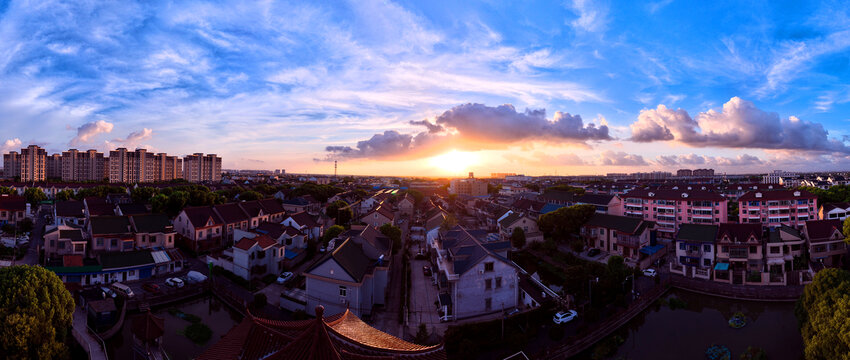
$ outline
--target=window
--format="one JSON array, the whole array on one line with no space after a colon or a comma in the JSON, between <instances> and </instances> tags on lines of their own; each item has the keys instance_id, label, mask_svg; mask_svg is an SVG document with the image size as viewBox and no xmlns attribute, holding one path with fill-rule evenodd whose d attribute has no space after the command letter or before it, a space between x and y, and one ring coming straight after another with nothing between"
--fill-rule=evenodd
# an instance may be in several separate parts
<instances>
[{"instance_id":1,"label":"window","mask_svg":"<svg viewBox=\"0 0 850 360\"><path fill-rule=\"evenodd\" d=\"M485 272L490 272L494 271L494 263L492 262L487 262L484 264L484 268Z\"/></svg>"},{"instance_id":2,"label":"window","mask_svg":"<svg viewBox=\"0 0 850 360\"><path fill-rule=\"evenodd\" d=\"M703 245L703 251L706 252L711 252L711 245Z\"/></svg>"},{"instance_id":3,"label":"window","mask_svg":"<svg viewBox=\"0 0 850 360\"><path fill-rule=\"evenodd\" d=\"M681 242L679 244L679 249L682 250L686 250L686 246L685 243Z\"/></svg>"},{"instance_id":4,"label":"window","mask_svg":"<svg viewBox=\"0 0 850 360\"><path fill-rule=\"evenodd\" d=\"M495 280L495 288L497 289L501 288L502 284L502 277L496 277Z\"/></svg>"},{"instance_id":5,"label":"window","mask_svg":"<svg viewBox=\"0 0 850 360\"><path fill-rule=\"evenodd\" d=\"M603 235L605 234L605 229L600 229L600 234Z\"/></svg>"},{"instance_id":6,"label":"window","mask_svg":"<svg viewBox=\"0 0 850 360\"><path fill-rule=\"evenodd\" d=\"M111 239L111 246L115 247L116 246L118 245L118 239Z\"/></svg>"},{"instance_id":7,"label":"window","mask_svg":"<svg viewBox=\"0 0 850 360\"><path fill-rule=\"evenodd\" d=\"M770 253L773 254L779 254L780 252L780 247L770 247Z\"/></svg>"},{"instance_id":8,"label":"window","mask_svg":"<svg viewBox=\"0 0 850 360\"><path fill-rule=\"evenodd\" d=\"M492 279L485 279L485 290L491 290L492 288Z\"/></svg>"},{"instance_id":9,"label":"window","mask_svg":"<svg viewBox=\"0 0 850 360\"><path fill-rule=\"evenodd\" d=\"M711 266L711 260L709 259L704 259L704 266L708 266L707 267Z\"/></svg>"},{"instance_id":10,"label":"window","mask_svg":"<svg viewBox=\"0 0 850 360\"><path fill-rule=\"evenodd\" d=\"M129 276L134 276L135 274L135 270L130 270L129 272Z\"/></svg>"},{"instance_id":11,"label":"window","mask_svg":"<svg viewBox=\"0 0 850 360\"><path fill-rule=\"evenodd\" d=\"M96 241L96 244L98 247L102 247L103 245L103 240L102 238L98 238Z\"/></svg>"},{"instance_id":12,"label":"window","mask_svg":"<svg viewBox=\"0 0 850 360\"><path fill-rule=\"evenodd\" d=\"M340 297L346 297L347 295L347 287L345 286L339 286L339 293Z\"/></svg>"},{"instance_id":13,"label":"window","mask_svg":"<svg viewBox=\"0 0 850 360\"><path fill-rule=\"evenodd\" d=\"M750 246L749 251L751 254L755 254L759 251L757 251L757 247L755 246Z\"/></svg>"},{"instance_id":14,"label":"window","mask_svg":"<svg viewBox=\"0 0 850 360\"><path fill-rule=\"evenodd\" d=\"M728 246L722 246L721 251L724 253L728 253Z\"/></svg>"},{"instance_id":15,"label":"window","mask_svg":"<svg viewBox=\"0 0 850 360\"><path fill-rule=\"evenodd\" d=\"M492 306L492 299L490 298L485 298L485 310L487 311L491 310Z\"/></svg>"},{"instance_id":16,"label":"window","mask_svg":"<svg viewBox=\"0 0 850 360\"><path fill-rule=\"evenodd\" d=\"M618 250L616 249L618 248L616 243L612 245L614 251Z\"/></svg>"}]
</instances>

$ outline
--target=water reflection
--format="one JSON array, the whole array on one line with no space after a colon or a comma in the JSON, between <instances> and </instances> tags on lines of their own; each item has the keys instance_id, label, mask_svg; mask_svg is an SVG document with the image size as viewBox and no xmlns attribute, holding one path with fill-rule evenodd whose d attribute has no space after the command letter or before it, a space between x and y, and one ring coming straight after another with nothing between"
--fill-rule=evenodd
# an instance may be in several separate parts
<instances>
[{"instance_id":1,"label":"water reflection","mask_svg":"<svg viewBox=\"0 0 850 360\"><path fill-rule=\"evenodd\" d=\"M226 307L216 298L209 296L205 296L178 305L173 307L186 313L200 316L203 323L210 327L213 335L207 343L200 345L194 343L181 334L184 328L190 324L188 321L180 319L168 312L168 307L152 311L155 315L164 318L165 334L163 338L163 346L172 360L192 359L201 353L225 334L236 324L242 320L242 316ZM120 334L107 341L108 355L110 359L135 359L132 349L132 334L130 330L133 318L140 315L127 316L125 324Z\"/></svg>"},{"instance_id":2,"label":"water reflection","mask_svg":"<svg viewBox=\"0 0 850 360\"><path fill-rule=\"evenodd\" d=\"M687 308L672 310L667 306L654 305L638 316L617 332L626 339L613 358L636 359L704 359L706 349L713 344L727 345L735 359L750 346L764 348L769 359L802 359L803 344L793 311L794 303L772 303L739 301L707 296L681 291L673 291L664 297L668 301L672 298L679 298L687 303ZM744 328L736 329L729 327L727 321L734 313L739 311L747 315L748 323Z\"/></svg>"}]
</instances>

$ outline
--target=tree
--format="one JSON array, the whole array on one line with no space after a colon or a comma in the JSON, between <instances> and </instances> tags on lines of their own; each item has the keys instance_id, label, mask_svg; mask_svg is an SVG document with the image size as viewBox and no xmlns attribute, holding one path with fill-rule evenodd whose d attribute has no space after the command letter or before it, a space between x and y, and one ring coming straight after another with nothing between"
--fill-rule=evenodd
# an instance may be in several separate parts
<instances>
[{"instance_id":1,"label":"tree","mask_svg":"<svg viewBox=\"0 0 850 360\"><path fill-rule=\"evenodd\" d=\"M537 222L541 230L546 234L562 241L569 239L571 235L578 233L581 226L587 222L596 210L594 205L576 205L568 207L564 207L552 212L542 215Z\"/></svg>"},{"instance_id":2,"label":"tree","mask_svg":"<svg viewBox=\"0 0 850 360\"><path fill-rule=\"evenodd\" d=\"M239 200L249 201L262 199L264 195L259 192L251 190L247 191L246 191L239 194Z\"/></svg>"},{"instance_id":3,"label":"tree","mask_svg":"<svg viewBox=\"0 0 850 360\"><path fill-rule=\"evenodd\" d=\"M323 244L327 245L330 240L335 238L345 231L345 230L346 229L339 225L333 225L324 233Z\"/></svg>"},{"instance_id":4,"label":"tree","mask_svg":"<svg viewBox=\"0 0 850 360\"><path fill-rule=\"evenodd\" d=\"M560 184L560 185L551 186L546 189L548 191L560 191L573 193L576 196L580 196L585 194L585 190L583 188L575 187L564 184Z\"/></svg>"},{"instance_id":5,"label":"tree","mask_svg":"<svg viewBox=\"0 0 850 360\"><path fill-rule=\"evenodd\" d=\"M15 190L9 187L8 187L2 186L4 187L0 187L0 194L9 195L15 194Z\"/></svg>"},{"instance_id":6,"label":"tree","mask_svg":"<svg viewBox=\"0 0 850 360\"><path fill-rule=\"evenodd\" d=\"M795 307L795 314L799 320L805 348L804 352L806 359L847 359L850 352L850 339L847 335L850 322L850 272L840 269L830 268L819 271L814 278L812 283L808 284Z\"/></svg>"},{"instance_id":7,"label":"tree","mask_svg":"<svg viewBox=\"0 0 850 360\"><path fill-rule=\"evenodd\" d=\"M395 254L400 250L401 246L401 237L402 233L400 228L389 223L382 225L379 229L381 233L391 239L393 244L392 253Z\"/></svg>"},{"instance_id":8,"label":"tree","mask_svg":"<svg viewBox=\"0 0 850 360\"><path fill-rule=\"evenodd\" d=\"M41 189L37 188L27 188L24 193L24 195L27 201L34 206L38 205L40 202L48 200L45 194Z\"/></svg>"},{"instance_id":9,"label":"tree","mask_svg":"<svg viewBox=\"0 0 850 360\"><path fill-rule=\"evenodd\" d=\"M132 190L130 195L133 202L138 203L148 203L151 199L154 196L158 193L158 189L151 187L137 187Z\"/></svg>"},{"instance_id":10,"label":"tree","mask_svg":"<svg viewBox=\"0 0 850 360\"><path fill-rule=\"evenodd\" d=\"M427 342L429 335L425 324L421 322L416 333L414 342L417 344L424 344Z\"/></svg>"},{"instance_id":11,"label":"tree","mask_svg":"<svg viewBox=\"0 0 850 360\"><path fill-rule=\"evenodd\" d=\"M41 267L23 265L25 266L14 266L0 269L0 303L0 353L6 359L50 359L66 357L65 337L71 325L74 308L74 300L56 274Z\"/></svg>"},{"instance_id":12,"label":"tree","mask_svg":"<svg viewBox=\"0 0 850 360\"><path fill-rule=\"evenodd\" d=\"M519 227L515 227L510 237L511 243L514 248L520 249L524 247L526 243L526 238L525 231Z\"/></svg>"},{"instance_id":13,"label":"tree","mask_svg":"<svg viewBox=\"0 0 850 360\"><path fill-rule=\"evenodd\" d=\"M495 185L488 183L487 186L487 190L488 194L493 195L498 195L501 189L502 189L502 185L501 184Z\"/></svg>"},{"instance_id":14,"label":"tree","mask_svg":"<svg viewBox=\"0 0 850 360\"><path fill-rule=\"evenodd\" d=\"M353 217L353 213L351 209L348 204L341 200L337 200L329 205L326 209L326 214L335 220L336 224L345 225L351 221Z\"/></svg>"},{"instance_id":15,"label":"tree","mask_svg":"<svg viewBox=\"0 0 850 360\"><path fill-rule=\"evenodd\" d=\"M56 201L67 201L73 199L74 195L72 191L68 190L63 190L56 193L55 198Z\"/></svg>"},{"instance_id":16,"label":"tree","mask_svg":"<svg viewBox=\"0 0 850 360\"><path fill-rule=\"evenodd\" d=\"M850 244L850 217L849 217L844 220L843 224L843 228L844 242Z\"/></svg>"}]
</instances>

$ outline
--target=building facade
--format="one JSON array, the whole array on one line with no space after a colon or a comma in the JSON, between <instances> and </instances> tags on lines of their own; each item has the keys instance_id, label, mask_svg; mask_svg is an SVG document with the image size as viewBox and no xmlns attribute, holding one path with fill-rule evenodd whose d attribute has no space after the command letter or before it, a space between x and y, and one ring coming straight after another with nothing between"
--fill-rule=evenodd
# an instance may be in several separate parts
<instances>
[{"instance_id":1,"label":"building facade","mask_svg":"<svg viewBox=\"0 0 850 360\"><path fill-rule=\"evenodd\" d=\"M183 160L183 167L184 165L183 175L185 179L191 182L221 182L221 163L222 159L214 154L195 153L195 154L185 156Z\"/></svg>"},{"instance_id":2,"label":"building facade","mask_svg":"<svg viewBox=\"0 0 850 360\"><path fill-rule=\"evenodd\" d=\"M719 194L713 192L698 190L655 190L635 189L626 194L622 195L622 203L623 209L621 213L625 216L641 218L648 221L655 221L657 224L656 228L661 236L672 238L683 224L718 224L728 222L727 215L727 199Z\"/></svg>"},{"instance_id":3,"label":"building facade","mask_svg":"<svg viewBox=\"0 0 850 360\"><path fill-rule=\"evenodd\" d=\"M816 220L818 216L817 196L809 192L801 190L776 190L772 191L754 191L746 193L739 198L739 223L761 223L766 227L777 227L784 225L799 229L809 220Z\"/></svg>"}]
</instances>

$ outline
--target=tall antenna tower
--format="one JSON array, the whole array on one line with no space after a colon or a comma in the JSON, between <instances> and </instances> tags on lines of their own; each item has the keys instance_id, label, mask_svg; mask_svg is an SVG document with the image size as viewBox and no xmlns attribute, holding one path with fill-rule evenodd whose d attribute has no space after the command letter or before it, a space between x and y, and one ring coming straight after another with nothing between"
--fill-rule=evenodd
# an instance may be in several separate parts
<instances>
[{"instance_id":1,"label":"tall antenna tower","mask_svg":"<svg viewBox=\"0 0 850 360\"><path fill-rule=\"evenodd\" d=\"M337 160L335 160L334 163L334 178L337 178Z\"/></svg>"}]
</instances>

